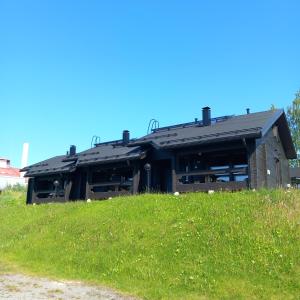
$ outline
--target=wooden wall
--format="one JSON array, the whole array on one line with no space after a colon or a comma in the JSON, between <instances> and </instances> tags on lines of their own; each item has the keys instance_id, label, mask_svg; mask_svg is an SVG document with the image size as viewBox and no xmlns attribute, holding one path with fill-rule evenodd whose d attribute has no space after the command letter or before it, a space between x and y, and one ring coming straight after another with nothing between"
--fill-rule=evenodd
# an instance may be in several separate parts
<instances>
[{"instance_id":1,"label":"wooden wall","mask_svg":"<svg viewBox=\"0 0 300 300\"><path fill-rule=\"evenodd\" d=\"M289 162L286 156L279 136L276 127L270 129L264 137L256 141L256 171L253 172L257 174L257 183L256 188L267 188L286 187L287 184L290 183L289 166Z\"/></svg>"}]
</instances>

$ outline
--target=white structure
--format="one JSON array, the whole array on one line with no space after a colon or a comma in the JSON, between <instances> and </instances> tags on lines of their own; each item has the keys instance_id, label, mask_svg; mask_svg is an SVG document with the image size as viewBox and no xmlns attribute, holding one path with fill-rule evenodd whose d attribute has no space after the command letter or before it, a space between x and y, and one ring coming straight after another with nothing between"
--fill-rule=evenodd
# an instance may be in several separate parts
<instances>
[{"instance_id":1,"label":"white structure","mask_svg":"<svg viewBox=\"0 0 300 300\"><path fill-rule=\"evenodd\" d=\"M24 185L26 185L26 180L23 176L24 174L20 172L19 168L15 168L10 165L10 160L5 158L0 158L0 191L7 187L8 186L13 186L17 184ZM26 167L28 162L28 156L29 144L24 142L23 149L21 165L22 168Z\"/></svg>"},{"instance_id":2,"label":"white structure","mask_svg":"<svg viewBox=\"0 0 300 300\"><path fill-rule=\"evenodd\" d=\"M23 146L22 156L21 165L21 169L26 167L28 164L28 159L29 145L28 143L24 143Z\"/></svg>"},{"instance_id":3,"label":"white structure","mask_svg":"<svg viewBox=\"0 0 300 300\"><path fill-rule=\"evenodd\" d=\"M28 164L28 159L29 145L28 143L24 143L23 146L22 156L21 163L21 169L25 168ZM24 177L25 172L21 172L20 175L22 177Z\"/></svg>"}]
</instances>

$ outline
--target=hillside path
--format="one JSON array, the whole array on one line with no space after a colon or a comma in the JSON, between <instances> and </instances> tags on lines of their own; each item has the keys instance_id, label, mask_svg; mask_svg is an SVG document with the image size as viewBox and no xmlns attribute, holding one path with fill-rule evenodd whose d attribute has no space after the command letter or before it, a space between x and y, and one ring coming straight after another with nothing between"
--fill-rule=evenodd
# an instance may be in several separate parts
<instances>
[{"instance_id":1,"label":"hillside path","mask_svg":"<svg viewBox=\"0 0 300 300\"><path fill-rule=\"evenodd\" d=\"M62 300L79 300L83 299L96 300L132 300L137 299L132 297L122 295L109 289L102 287L84 284L80 282L70 281L59 281L43 278L33 277L21 274L0 274L0 299L29 300L41 300L45 299Z\"/></svg>"}]
</instances>

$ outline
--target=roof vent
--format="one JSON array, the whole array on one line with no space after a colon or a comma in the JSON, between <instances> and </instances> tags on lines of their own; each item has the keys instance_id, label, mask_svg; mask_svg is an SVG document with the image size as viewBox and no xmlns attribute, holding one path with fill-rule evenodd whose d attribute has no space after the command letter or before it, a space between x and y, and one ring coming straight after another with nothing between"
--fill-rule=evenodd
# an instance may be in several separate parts
<instances>
[{"instance_id":1,"label":"roof vent","mask_svg":"<svg viewBox=\"0 0 300 300\"><path fill-rule=\"evenodd\" d=\"M207 126L211 125L211 111L210 107L203 107L202 110L202 118L203 126Z\"/></svg>"},{"instance_id":2,"label":"roof vent","mask_svg":"<svg viewBox=\"0 0 300 300\"><path fill-rule=\"evenodd\" d=\"M123 136L122 141L123 139L123 145L127 145L129 143L130 137L130 132L128 130L124 130L123 132Z\"/></svg>"},{"instance_id":3,"label":"roof vent","mask_svg":"<svg viewBox=\"0 0 300 300\"><path fill-rule=\"evenodd\" d=\"M250 114L250 108L247 108L246 110L247 114Z\"/></svg>"},{"instance_id":4,"label":"roof vent","mask_svg":"<svg viewBox=\"0 0 300 300\"><path fill-rule=\"evenodd\" d=\"M76 155L76 146L75 145L71 145L70 147L69 154L71 156Z\"/></svg>"}]
</instances>

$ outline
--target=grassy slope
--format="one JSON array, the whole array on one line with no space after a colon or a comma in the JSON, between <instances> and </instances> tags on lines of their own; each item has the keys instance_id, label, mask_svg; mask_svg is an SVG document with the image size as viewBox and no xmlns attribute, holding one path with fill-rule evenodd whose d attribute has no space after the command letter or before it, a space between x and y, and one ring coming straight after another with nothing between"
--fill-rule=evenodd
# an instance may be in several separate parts
<instances>
[{"instance_id":1,"label":"grassy slope","mask_svg":"<svg viewBox=\"0 0 300 300\"><path fill-rule=\"evenodd\" d=\"M296 191L288 193L282 191L202 194L188 194L177 197L170 195L144 195L132 197L117 198L109 201L82 203L55 204L25 207L24 196L21 192L6 192L0 196L0 260L5 263L11 262L23 270L45 275L63 278L80 279L100 283L149 299L188 299L239 298L292 299L297 298L300 293L300 193Z\"/></svg>"}]
</instances>

